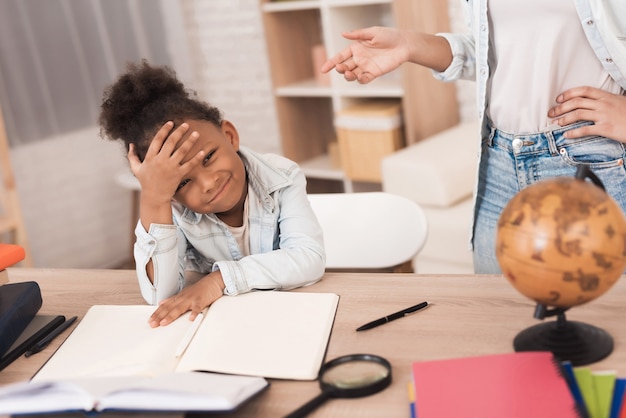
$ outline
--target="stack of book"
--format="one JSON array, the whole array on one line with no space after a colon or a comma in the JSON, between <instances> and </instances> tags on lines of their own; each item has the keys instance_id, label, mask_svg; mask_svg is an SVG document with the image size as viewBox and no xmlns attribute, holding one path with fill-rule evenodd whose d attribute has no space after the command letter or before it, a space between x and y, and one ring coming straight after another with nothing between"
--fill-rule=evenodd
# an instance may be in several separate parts
<instances>
[{"instance_id":1,"label":"stack of book","mask_svg":"<svg viewBox=\"0 0 626 418\"><path fill-rule=\"evenodd\" d=\"M25 257L25 252L24 248L18 245L14 244L8 244L0 243L0 285L8 283L8 273L6 269L22 261Z\"/></svg>"},{"instance_id":2,"label":"stack of book","mask_svg":"<svg viewBox=\"0 0 626 418\"><path fill-rule=\"evenodd\" d=\"M571 363L567 362L563 362L563 367L573 378L574 385L571 386L573 396L576 398L578 402L584 404L590 418L626 418L626 408L624 400L626 384L626 378L618 377L616 371L593 371L587 367L580 367L572 368Z\"/></svg>"},{"instance_id":3,"label":"stack of book","mask_svg":"<svg viewBox=\"0 0 626 418\"><path fill-rule=\"evenodd\" d=\"M586 367L572 367L571 362L560 362L549 352L536 351L500 354L416 362L412 363L412 377L408 392L412 417L426 418L449 417L509 417L559 418L564 417L613 418L626 418L625 392L626 378L618 378L615 371L594 371Z\"/></svg>"}]
</instances>

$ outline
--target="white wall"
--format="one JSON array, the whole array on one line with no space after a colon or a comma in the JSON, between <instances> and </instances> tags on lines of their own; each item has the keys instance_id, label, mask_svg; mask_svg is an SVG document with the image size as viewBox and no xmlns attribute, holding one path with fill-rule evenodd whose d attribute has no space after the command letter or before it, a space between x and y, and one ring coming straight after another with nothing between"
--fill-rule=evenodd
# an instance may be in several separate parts
<instances>
[{"instance_id":1,"label":"white wall","mask_svg":"<svg viewBox=\"0 0 626 418\"><path fill-rule=\"evenodd\" d=\"M104 268L117 266L130 256L131 209L131 192L124 189L115 182L115 176L128 168L120 145L100 138L95 128L12 149L11 156L19 195L34 262L37 267ZM188 44L198 85L192 87L198 91L199 96L222 109L225 117L237 126L243 143L262 152L280 152L280 143L271 87L258 0L189 0L181 2L188 27ZM474 117L473 85L460 85L459 92L462 119ZM453 28L463 28L458 0L450 0Z\"/></svg>"},{"instance_id":2,"label":"white wall","mask_svg":"<svg viewBox=\"0 0 626 418\"><path fill-rule=\"evenodd\" d=\"M100 138L96 127L12 149L11 154L17 187L34 263L38 267L104 268L116 266L130 255L130 214L131 206L130 193L115 183L114 174L127 168L122 148L117 144Z\"/></svg>"}]
</instances>

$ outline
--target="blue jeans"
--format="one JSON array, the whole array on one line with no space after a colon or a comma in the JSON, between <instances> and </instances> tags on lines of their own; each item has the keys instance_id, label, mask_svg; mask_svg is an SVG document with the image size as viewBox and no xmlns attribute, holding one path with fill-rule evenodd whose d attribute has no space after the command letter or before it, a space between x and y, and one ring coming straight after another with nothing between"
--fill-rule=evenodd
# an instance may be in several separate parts
<instances>
[{"instance_id":1,"label":"blue jeans","mask_svg":"<svg viewBox=\"0 0 626 418\"><path fill-rule=\"evenodd\" d=\"M513 135L491 127L489 136L482 140L482 156L479 168L479 177L473 235L474 263L474 271L480 274L501 273L495 253L495 244L498 218L509 200L522 189L543 179L559 176L574 176L578 165L585 164L599 177L607 191L626 213L626 171L624 164L626 154L624 144L604 137L592 136L575 139L564 139L563 132L589 122L581 122L566 127L562 127L551 131L524 135Z\"/></svg>"}]
</instances>

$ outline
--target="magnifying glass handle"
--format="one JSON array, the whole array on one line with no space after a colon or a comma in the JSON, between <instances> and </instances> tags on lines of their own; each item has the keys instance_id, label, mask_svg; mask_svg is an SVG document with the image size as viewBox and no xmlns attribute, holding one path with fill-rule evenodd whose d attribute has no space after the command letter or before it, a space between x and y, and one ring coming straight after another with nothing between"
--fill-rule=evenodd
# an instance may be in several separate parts
<instances>
[{"instance_id":1,"label":"magnifying glass handle","mask_svg":"<svg viewBox=\"0 0 626 418\"><path fill-rule=\"evenodd\" d=\"M286 418L300 418L304 417L321 405L331 397L329 391L322 391L320 394L302 406L285 417Z\"/></svg>"}]
</instances>

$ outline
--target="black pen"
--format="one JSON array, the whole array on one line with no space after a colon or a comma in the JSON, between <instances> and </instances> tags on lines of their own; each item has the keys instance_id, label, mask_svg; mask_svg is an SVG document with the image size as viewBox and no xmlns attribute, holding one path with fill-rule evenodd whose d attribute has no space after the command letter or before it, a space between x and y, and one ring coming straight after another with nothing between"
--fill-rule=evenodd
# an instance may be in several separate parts
<instances>
[{"instance_id":1,"label":"black pen","mask_svg":"<svg viewBox=\"0 0 626 418\"><path fill-rule=\"evenodd\" d=\"M356 329L356 331L362 331L370 329L389 322L403 317L409 314L424 308L428 306L428 302L422 302L414 306L410 307L376 320L370 322Z\"/></svg>"},{"instance_id":2,"label":"black pen","mask_svg":"<svg viewBox=\"0 0 626 418\"><path fill-rule=\"evenodd\" d=\"M61 315L57 316L45 325L34 334L18 346L8 353L3 356L0 360L0 370L2 370L24 353L29 350L42 339L46 337L51 332L65 321L65 317Z\"/></svg>"},{"instance_id":3,"label":"black pen","mask_svg":"<svg viewBox=\"0 0 626 418\"><path fill-rule=\"evenodd\" d=\"M50 342L73 324L77 319L77 315L64 322L56 328L46 336L38 342L29 350L25 353L25 357L28 357L41 351L48 346Z\"/></svg>"}]
</instances>

